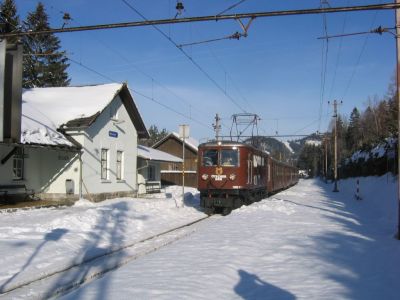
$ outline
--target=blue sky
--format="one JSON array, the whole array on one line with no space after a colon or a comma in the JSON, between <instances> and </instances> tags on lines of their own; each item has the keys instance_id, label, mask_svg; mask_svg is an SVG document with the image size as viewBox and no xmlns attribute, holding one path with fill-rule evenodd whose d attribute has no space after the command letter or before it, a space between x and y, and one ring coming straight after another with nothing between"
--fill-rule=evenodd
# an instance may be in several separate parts
<instances>
[{"instance_id":1,"label":"blue sky","mask_svg":"<svg viewBox=\"0 0 400 300\"><path fill-rule=\"evenodd\" d=\"M211 125L217 112L222 119L222 134L229 134L232 114L246 112L260 115L259 134L267 135L282 134L309 134L318 130L326 131L332 115L332 108L327 101L341 100L340 112L348 116L354 106L364 109L369 98L385 95L395 69L395 40L393 35L363 35L329 40L327 51L323 41L316 38L323 35L323 15L318 15L258 18L250 26L247 39L221 41L193 46L183 47L187 54L207 73L211 80L202 72L167 39L152 27L142 27L59 34L63 48L70 58L82 65L72 62L68 70L72 85L107 83L111 80L119 82L127 81L147 127L154 124L169 131L177 131L180 124L189 124L191 136L201 141L215 136ZM143 20L140 16L121 0L43 0L52 27L61 27L63 12L68 12L73 19L67 26L78 26ZM366 11L326 15L328 35L366 31L378 27L394 27L394 11ZM157 27L178 44L183 44L224 37L241 30L237 21L225 21L166 25ZM228 13L238 13L311 8L319 8L320 0L290 0L274 1L246 0ZM149 19L163 19L175 17L176 0L124 0ZM186 9L181 16L188 17L217 14L239 1L235 0L181 0ZM363 5L386 2L381 0L329 0L330 6ZM33 11L39 0L16 0L18 12L23 20L28 11ZM325 85L323 89L321 81L325 74ZM91 72L87 68L93 69L104 76ZM327 56L326 73L324 71L326 52Z\"/></svg>"}]
</instances>

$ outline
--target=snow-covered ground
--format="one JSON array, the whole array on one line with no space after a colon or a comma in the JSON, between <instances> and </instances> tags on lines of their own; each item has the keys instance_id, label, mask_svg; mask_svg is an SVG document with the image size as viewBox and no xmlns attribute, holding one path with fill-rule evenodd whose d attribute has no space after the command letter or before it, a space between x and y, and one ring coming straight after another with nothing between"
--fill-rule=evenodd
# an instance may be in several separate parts
<instances>
[{"instance_id":1,"label":"snow-covered ground","mask_svg":"<svg viewBox=\"0 0 400 300\"><path fill-rule=\"evenodd\" d=\"M397 225L396 179L386 175L381 177L360 178L361 200L355 200L355 179L340 181L338 193L333 193L331 184L325 184L317 180L302 180L298 185L262 201L236 210L227 216L208 219L194 230L180 239L144 256L139 256L118 269L88 283L68 294L64 295L63 299L346 299L398 299L398 280L400 276L400 242L394 238ZM93 256L126 246L152 235L205 216L197 207L198 201L195 190L187 190L185 208L177 208L174 199L179 199L179 187L152 199L117 199L96 204L81 201L69 208L19 211L0 215L0 248L1 252L0 287L3 292L33 279L88 259ZM40 286L26 287L1 296L5 298L30 299L46 295L46 291L39 292ZM88 274L88 268L100 268L94 263L83 271Z\"/></svg>"}]
</instances>

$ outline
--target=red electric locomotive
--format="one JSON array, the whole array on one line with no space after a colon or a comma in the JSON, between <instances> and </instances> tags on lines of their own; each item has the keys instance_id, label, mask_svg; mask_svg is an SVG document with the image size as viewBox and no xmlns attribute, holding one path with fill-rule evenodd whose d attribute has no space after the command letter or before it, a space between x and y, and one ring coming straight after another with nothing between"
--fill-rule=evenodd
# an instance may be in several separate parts
<instances>
[{"instance_id":1,"label":"red electric locomotive","mask_svg":"<svg viewBox=\"0 0 400 300\"><path fill-rule=\"evenodd\" d=\"M198 158L198 189L200 192L200 203L207 214L220 213L224 215L229 214L232 209L258 201L277 191L288 187L298 182L297 170L296 168L275 160L266 153L248 144L239 142L229 141L219 141L217 142L210 142L199 145Z\"/></svg>"}]
</instances>

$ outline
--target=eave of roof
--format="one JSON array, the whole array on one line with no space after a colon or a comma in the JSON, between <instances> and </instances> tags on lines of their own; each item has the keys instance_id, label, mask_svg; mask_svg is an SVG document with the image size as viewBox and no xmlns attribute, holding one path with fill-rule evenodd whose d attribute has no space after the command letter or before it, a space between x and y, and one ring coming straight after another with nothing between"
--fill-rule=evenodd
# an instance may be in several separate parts
<instances>
[{"instance_id":1,"label":"eave of roof","mask_svg":"<svg viewBox=\"0 0 400 300\"><path fill-rule=\"evenodd\" d=\"M0 142L0 145L12 146L23 147L38 148L42 148L56 150L67 150L75 152L79 152L81 149L80 147L72 145L73 146L70 146L62 144L57 145L49 144L29 143L14 143Z\"/></svg>"},{"instance_id":2,"label":"eave of roof","mask_svg":"<svg viewBox=\"0 0 400 300\"><path fill-rule=\"evenodd\" d=\"M141 145L138 145L138 157L142 158L146 160L161 162L169 162L182 163L182 159L178 157L162 151L152 148Z\"/></svg>"},{"instance_id":3,"label":"eave of roof","mask_svg":"<svg viewBox=\"0 0 400 300\"><path fill-rule=\"evenodd\" d=\"M110 102L118 95L120 95L121 100L125 107L131 120L134 125L138 135L138 139L148 139L150 136L132 96L126 83L123 83L120 89L117 90ZM75 130L81 128L86 128L90 126L95 122L98 117L106 108L110 104L108 104L100 111L99 111L93 115L88 117L79 118L71 120L61 126L65 131L71 130Z\"/></svg>"},{"instance_id":4,"label":"eave of roof","mask_svg":"<svg viewBox=\"0 0 400 300\"><path fill-rule=\"evenodd\" d=\"M153 146L152 144L152 148L156 148L157 147L164 143L164 142L170 138L172 138L176 140L180 143L182 143L182 140L177 133L173 132L172 132L162 139L154 144ZM196 152L198 152L198 147L195 146L190 143L185 139L185 145L187 146Z\"/></svg>"}]
</instances>

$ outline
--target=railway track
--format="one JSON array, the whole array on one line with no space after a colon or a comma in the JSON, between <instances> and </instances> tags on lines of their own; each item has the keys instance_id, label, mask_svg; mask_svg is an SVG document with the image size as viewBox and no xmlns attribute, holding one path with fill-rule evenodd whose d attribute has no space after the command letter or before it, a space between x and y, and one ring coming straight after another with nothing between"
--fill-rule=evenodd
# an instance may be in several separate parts
<instances>
[{"instance_id":1,"label":"railway track","mask_svg":"<svg viewBox=\"0 0 400 300\"><path fill-rule=\"evenodd\" d=\"M11 286L0 294L0 299L46 299L59 297L77 288L83 284L87 283L102 276L110 271L115 270L128 263L173 243L193 233L207 221L218 220L222 216L216 215L203 217L197 220L146 238L92 258L64 269L56 271L17 285Z\"/></svg>"}]
</instances>

